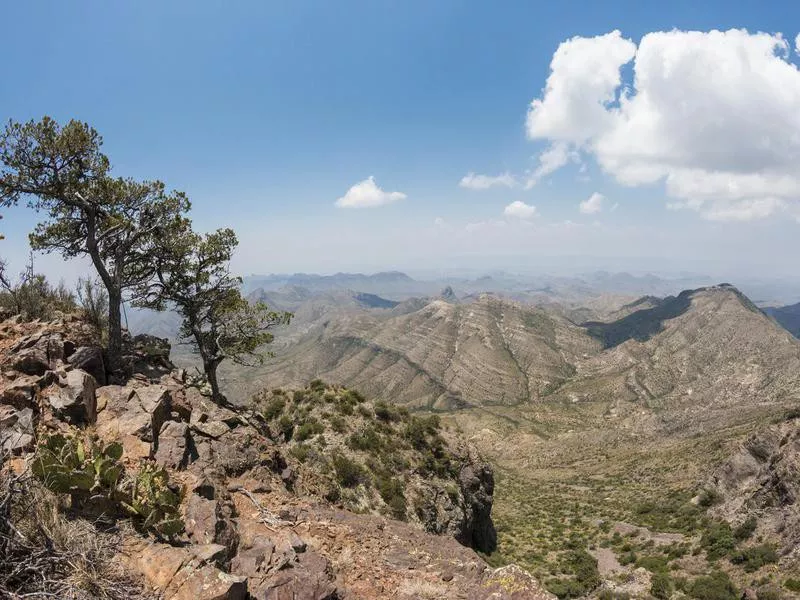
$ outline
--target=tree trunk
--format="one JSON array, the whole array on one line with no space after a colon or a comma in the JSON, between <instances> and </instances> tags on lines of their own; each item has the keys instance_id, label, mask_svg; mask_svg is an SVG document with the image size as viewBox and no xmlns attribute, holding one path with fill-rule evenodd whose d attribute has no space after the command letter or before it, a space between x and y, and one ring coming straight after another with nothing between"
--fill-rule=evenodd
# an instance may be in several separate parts
<instances>
[{"instance_id":1,"label":"tree trunk","mask_svg":"<svg viewBox=\"0 0 800 600\"><path fill-rule=\"evenodd\" d=\"M109 308L108 323L108 345L107 350L108 370L112 372L121 367L122 342L121 319L121 310L122 298L121 291L117 289L108 289Z\"/></svg>"},{"instance_id":2,"label":"tree trunk","mask_svg":"<svg viewBox=\"0 0 800 600\"><path fill-rule=\"evenodd\" d=\"M224 398L221 393L217 377L217 369L219 362L213 361L204 361L204 369L207 379L212 391L212 400L217 404L223 404Z\"/></svg>"}]
</instances>

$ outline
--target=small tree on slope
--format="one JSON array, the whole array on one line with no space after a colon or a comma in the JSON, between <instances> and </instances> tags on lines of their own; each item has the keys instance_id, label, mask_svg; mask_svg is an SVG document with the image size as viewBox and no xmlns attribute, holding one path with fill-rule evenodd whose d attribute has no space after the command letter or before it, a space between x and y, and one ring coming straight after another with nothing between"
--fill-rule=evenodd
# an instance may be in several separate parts
<instances>
[{"instance_id":1,"label":"small tree on slope","mask_svg":"<svg viewBox=\"0 0 800 600\"><path fill-rule=\"evenodd\" d=\"M218 383L217 368L227 358L238 364L253 366L263 362L264 354L258 351L260 347L273 341L271 330L278 325L289 324L292 314L272 311L263 303L251 304L240 293L241 279L230 274L229 265L232 254L239 242L231 229L221 229L209 234L201 235L194 232L188 227L181 225L161 237L154 259L155 279L140 288L138 299L134 302L137 306L160 310L173 306L183 318L180 334L182 338L187 339L201 359L214 401L220 403L225 401Z\"/></svg>"}]
</instances>

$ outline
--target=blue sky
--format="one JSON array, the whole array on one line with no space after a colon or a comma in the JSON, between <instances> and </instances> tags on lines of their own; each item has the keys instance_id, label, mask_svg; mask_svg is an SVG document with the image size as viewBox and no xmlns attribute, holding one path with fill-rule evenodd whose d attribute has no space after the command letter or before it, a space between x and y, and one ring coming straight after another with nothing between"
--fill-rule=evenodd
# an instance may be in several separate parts
<instances>
[{"instance_id":1,"label":"blue sky","mask_svg":"<svg viewBox=\"0 0 800 600\"><path fill-rule=\"evenodd\" d=\"M159 179L191 195L197 227L233 226L243 241L235 263L242 272L414 269L449 267L545 267L557 257L580 256L597 267L622 257L641 270L652 257L652 267L790 273L800 245L799 193L784 163L800 156L791 106L800 115L795 37L800 29L800 8L791 3L699 2L472 2L444 0L392 2L375 0L339 2L4 2L3 76L0 80L0 116L17 120L50 116L86 120L101 132L117 175ZM21 267L26 234L37 218L21 208L6 212L4 254ZM787 46L766 57L754 36L711 39L707 32L734 28L782 34ZM337 206L336 201L372 175L377 204L397 193L386 205L353 208ZM767 73L748 96L739 58L753 48L752 72ZM664 107L688 97L685 118L664 133ZM529 183L550 147L566 153L559 167ZM609 101L591 81L618 72L623 77ZM458 185L470 173L506 180L481 190ZM559 45L577 36L588 43L564 47L568 63L550 72ZM632 96L657 98L622 111L619 98L626 86ZM675 30L703 32L701 37L659 38L651 34ZM663 80L638 89L632 78L659 72ZM760 117L739 127L736 112L750 108ZM52 259L40 263L54 274L69 272ZM660 65L678 65L675 73L644 65L647 56ZM681 75L680 65L697 65L706 71ZM595 193L604 197L591 208L579 208ZM596 108L619 113L611 125ZM537 98L544 106L532 115L528 106ZM709 127L709 135L695 139L689 133ZM581 72L591 57L600 56L598 64ZM687 48L698 48L695 55L675 55ZM555 92L545 96L551 74ZM721 93L708 94L708 81Z\"/></svg>"}]
</instances>

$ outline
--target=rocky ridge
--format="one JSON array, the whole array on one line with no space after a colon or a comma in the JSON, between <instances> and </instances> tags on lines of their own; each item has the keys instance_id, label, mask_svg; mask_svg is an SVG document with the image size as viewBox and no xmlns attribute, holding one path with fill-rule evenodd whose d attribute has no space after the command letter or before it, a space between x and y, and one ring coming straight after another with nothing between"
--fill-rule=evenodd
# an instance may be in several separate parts
<instances>
[{"instance_id":1,"label":"rocky ridge","mask_svg":"<svg viewBox=\"0 0 800 600\"><path fill-rule=\"evenodd\" d=\"M124 528L119 561L139 576L152 597L201 600L312 598L551 598L526 572L512 566L493 570L474 552L449 535L434 536L417 526L375 514L356 514L296 492L311 478L288 452L285 444L273 439L268 422L258 414L215 405L187 380L185 372L171 369L158 340L131 341L131 377L128 381L106 382L102 359L89 331L77 320L66 318L53 323L18 323L12 320L0 324L0 361L3 366L0 382L0 437L4 453L3 476L25 470L35 446L57 432L71 436L94 435L106 444L120 443L122 464L132 472L151 462L166 469L173 491L179 498L184 530L170 541ZM470 532L464 542L475 543L474 532L486 526L487 514L475 519L477 497L482 495L483 508L491 505L491 493L484 467L467 461L458 468L462 489L444 507L447 518L441 533Z\"/></svg>"}]
</instances>

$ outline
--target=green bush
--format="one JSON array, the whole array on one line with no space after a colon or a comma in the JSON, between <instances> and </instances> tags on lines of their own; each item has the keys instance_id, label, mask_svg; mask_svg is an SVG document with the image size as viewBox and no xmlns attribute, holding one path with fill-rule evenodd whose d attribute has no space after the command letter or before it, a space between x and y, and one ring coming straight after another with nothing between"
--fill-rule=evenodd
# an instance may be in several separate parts
<instances>
[{"instance_id":1,"label":"green bush","mask_svg":"<svg viewBox=\"0 0 800 600\"><path fill-rule=\"evenodd\" d=\"M379 477L377 483L378 490L382 498L389 508L393 517L400 520L405 520L406 516L406 499L404 493L404 484L398 479L387 477Z\"/></svg>"},{"instance_id":2,"label":"green bush","mask_svg":"<svg viewBox=\"0 0 800 600\"><path fill-rule=\"evenodd\" d=\"M337 433L344 433L347 429L345 420L341 416L337 415L330 415L329 420L330 425L332 430Z\"/></svg>"},{"instance_id":3,"label":"green bush","mask_svg":"<svg viewBox=\"0 0 800 600\"><path fill-rule=\"evenodd\" d=\"M772 545L762 544L760 545L751 547L738 551L731 556L731 562L743 566L746 572L750 573L756 571L766 564L777 563L779 556Z\"/></svg>"},{"instance_id":4,"label":"green bush","mask_svg":"<svg viewBox=\"0 0 800 600\"><path fill-rule=\"evenodd\" d=\"M327 386L326 386L325 382L320 379L315 379L310 382L309 387L312 391L319 392L323 392Z\"/></svg>"},{"instance_id":5,"label":"green bush","mask_svg":"<svg viewBox=\"0 0 800 600\"><path fill-rule=\"evenodd\" d=\"M708 560L714 561L727 555L735 548L735 543L730 525L724 522L712 522L701 538L701 545L706 551Z\"/></svg>"},{"instance_id":6,"label":"green bush","mask_svg":"<svg viewBox=\"0 0 800 600\"><path fill-rule=\"evenodd\" d=\"M141 529L152 531L163 536L173 536L185 529L180 513L180 496L171 490L169 486L169 477L166 470L152 462L142 462L140 469L126 480L124 488L125 498L120 504L136 519Z\"/></svg>"},{"instance_id":7,"label":"green bush","mask_svg":"<svg viewBox=\"0 0 800 600\"><path fill-rule=\"evenodd\" d=\"M301 443L294 446L289 450L289 454L295 458L302 463L306 461L309 455L311 448L306 444Z\"/></svg>"},{"instance_id":8,"label":"green bush","mask_svg":"<svg viewBox=\"0 0 800 600\"><path fill-rule=\"evenodd\" d=\"M687 591L690 596L699 600L738 600L738 593L736 588L726 573L719 571L715 571L711 575L697 578L688 587Z\"/></svg>"},{"instance_id":9,"label":"green bush","mask_svg":"<svg viewBox=\"0 0 800 600\"><path fill-rule=\"evenodd\" d=\"M396 408L383 401L379 401L374 404L374 412L376 418L384 422L394 422L400 420L400 415Z\"/></svg>"},{"instance_id":10,"label":"green bush","mask_svg":"<svg viewBox=\"0 0 800 600\"><path fill-rule=\"evenodd\" d=\"M716 489L708 488L710 489L705 489L700 492L699 497L698 505L705 508L712 506L718 503L723 499L721 495Z\"/></svg>"},{"instance_id":11,"label":"green bush","mask_svg":"<svg viewBox=\"0 0 800 600\"><path fill-rule=\"evenodd\" d=\"M358 463L340 453L333 455L332 459L338 483L344 487L351 488L366 482L366 473L363 467Z\"/></svg>"},{"instance_id":12,"label":"green bush","mask_svg":"<svg viewBox=\"0 0 800 600\"><path fill-rule=\"evenodd\" d=\"M286 401L283 397L279 396L278 397L274 397L267 403L262 411L262 416L268 421L273 420L282 414L286 405Z\"/></svg>"},{"instance_id":13,"label":"green bush","mask_svg":"<svg viewBox=\"0 0 800 600\"><path fill-rule=\"evenodd\" d=\"M671 596L673 592L673 582L669 575L662 572L658 572L653 575L651 579L651 585L650 592L652 596L660 600L668 600Z\"/></svg>"},{"instance_id":14,"label":"green bush","mask_svg":"<svg viewBox=\"0 0 800 600\"><path fill-rule=\"evenodd\" d=\"M278 422L278 430L287 442L291 440L294 432L294 422L291 417L287 415L283 415Z\"/></svg>"},{"instance_id":15,"label":"green bush","mask_svg":"<svg viewBox=\"0 0 800 600\"><path fill-rule=\"evenodd\" d=\"M352 434L347 440L347 444L351 449L363 451L377 452L382 448L383 444L380 435L371 427L366 427L362 430Z\"/></svg>"},{"instance_id":16,"label":"green bush","mask_svg":"<svg viewBox=\"0 0 800 600\"><path fill-rule=\"evenodd\" d=\"M794 592L800 592L800 579L788 578L784 581L783 586L787 589Z\"/></svg>"},{"instance_id":17,"label":"green bush","mask_svg":"<svg viewBox=\"0 0 800 600\"><path fill-rule=\"evenodd\" d=\"M298 441L305 441L313 436L324 432L324 426L315 419L312 418L307 421L295 429L294 438Z\"/></svg>"},{"instance_id":18,"label":"green bush","mask_svg":"<svg viewBox=\"0 0 800 600\"><path fill-rule=\"evenodd\" d=\"M596 559L586 551L582 549L580 550L572 550L567 555L567 562L576 580L584 590L584 593L590 592L599 586L601 581Z\"/></svg>"},{"instance_id":19,"label":"green bush","mask_svg":"<svg viewBox=\"0 0 800 600\"><path fill-rule=\"evenodd\" d=\"M636 566L645 568L652 573L664 573L668 571L668 560L665 556L650 555L641 557L636 562Z\"/></svg>"},{"instance_id":20,"label":"green bush","mask_svg":"<svg viewBox=\"0 0 800 600\"><path fill-rule=\"evenodd\" d=\"M782 600L783 595L778 587L774 585L768 585L760 587L757 591L757 600Z\"/></svg>"},{"instance_id":21,"label":"green bush","mask_svg":"<svg viewBox=\"0 0 800 600\"><path fill-rule=\"evenodd\" d=\"M733 536L735 540L740 542L749 539L754 532L757 526L757 520L755 516L750 516L741 524L733 530Z\"/></svg>"}]
</instances>

